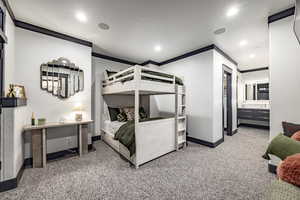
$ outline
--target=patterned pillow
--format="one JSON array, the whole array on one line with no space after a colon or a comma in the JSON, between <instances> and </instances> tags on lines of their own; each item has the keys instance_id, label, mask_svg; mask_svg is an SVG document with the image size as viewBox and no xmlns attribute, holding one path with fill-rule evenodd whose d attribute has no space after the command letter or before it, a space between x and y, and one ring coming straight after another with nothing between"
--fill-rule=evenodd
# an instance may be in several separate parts
<instances>
[{"instance_id":1,"label":"patterned pillow","mask_svg":"<svg viewBox=\"0 0 300 200\"><path fill-rule=\"evenodd\" d=\"M281 162L277 169L277 174L280 179L287 182L295 185L300 186L300 154L296 154L286 158L285 160Z\"/></svg>"},{"instance_id":2,"label":"patterned pillow","mask_svg":"<svg viewBox=\"0 0 300 200\"><path fill-rule=\"evenodd\" d=\"M117 121L117 115L120 113L118 108L116 108L108 107L110 117L111 121Z\"/></svg>"},{"instance_id":3,"label":"patterned pillow","mask_svg":"<svg viewBox=\"0 0 300 200\"><path fill-rule=\"evenodd\" d=\"M287 122L282 122L283 132L284 130L284 135L288 136L289 137L290 137L295 133L298 131L300 131L300 124L296 124Z\"/></svg>"},{"instance_id":4,"label":"patterned pillow","mask_svg":"<svg viewBox=\"0 0 300 200\"><path fill-rule=\"evenodd\" d=\"M295 140L300 142L300 131L299 131L295 133L294 133L291 138Z\"/></svg>"},{"instance_id":5,"label":"patterned pillow","mask_svg":"<svg viewBox=\"0 0 300 200\"><path fill-rule=\"evenodd\" d=\"M117 120L120 122L126 122L127 121L127 117L125 113L123 112L119 113L117 116Z\"/></svg>"},{"instance_id":6,"label":"patterned pillow","mask_svg":"<svg viewBox=\"0 0 300 200\"><path fill-rule=\"evenodd\" d=\"M124 112L126 115L128 121L130 121L134 120L135 116L135 108L133 107L128 107L120 109L123 110L120 112Z\"/></svg>"},{"instance_id":7,"label":"patterned pillow","mask_svg":"<svg viewBox=\"0 0 300 200\"><path fill-rule=\"evenodd\" d=\"M140 119L146 119L147 118L147 114L142 106L141 108L140 106L139 113Z\"/></svg>"}]
</instances>

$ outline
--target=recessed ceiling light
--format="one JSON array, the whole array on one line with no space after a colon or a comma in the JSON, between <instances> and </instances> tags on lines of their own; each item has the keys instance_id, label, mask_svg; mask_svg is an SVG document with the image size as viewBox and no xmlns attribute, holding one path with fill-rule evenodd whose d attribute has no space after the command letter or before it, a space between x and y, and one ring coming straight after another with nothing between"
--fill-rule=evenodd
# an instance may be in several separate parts
<instances>
[{"instance_id":1,"label":"recessed ceiling light","mask_svg":"<svg viewBox=\"0 0 300 200\"><path fill-rule=\"evenodd\" d=\"M219 35L225 33L226 32L226 28L221 28L214 31L215 36L216 35Z\"/></svg>"},{"instance_id":2,"label":"recessed ceiling light","mask_svg":"<svg viewBox=\"0 0 300 200\"><path fill-rule=\"evenodd\" d=\"M77 12L75 15L75 16L77 19L79 21L84 23L87 22L87 18L85 14L82 12Z\"/></svg>"},{"instance_id":3,"label":"recessed ceiling light","mask_svg":"<svg viewBox=\"0 0 300 200\"><path fill-rule=\"evenodd\" d=\"M250 57L251 58L255 58L256 55L254 54L250 54L249 58Z\"/></svg>"},{"instance_id":4,"label":"recessed ceiling light","mask_svg":"<svg viewBox=\"0 0 300 200\"><path fill-rule=\"evenodd\" d=\"M156 45L154 48L155 52L160 52L162 49L163 48L159 45Z\"/></svg>"},{"instance_id":5,"label":"recessed ceiling light","mask_svg":"<svg viewBox=\"0 0 300 200\"><path fill-rule=\"evenodd\" d=\"M246 40L242 40L239 44L241 45L239 46L244 46L248 44L248 41Z\"/></svg>"},{"instance_id":6,"label":"recessed ceiling light","mask_svg":"<svg viewBox=\"0 0 300 200\"><path fill-rule=\"evenodd\" d=\"M237 15L239 11L240 10L236 7L231 7L227 12L227 14L226 12L227 17L231 17Z\"/></svg>"},{"instance_id":7,"label":"recessed ceiling light","mask_svg":"<svg viewBox=\"0 0 300 200\"><path fill-rule=\"evenodd\" d=\"M110 28L110 26L108 24L104 23L100 23L98 24L99 28L101 28L103 30L109 30Z\"/></svg>"}]
</instances>

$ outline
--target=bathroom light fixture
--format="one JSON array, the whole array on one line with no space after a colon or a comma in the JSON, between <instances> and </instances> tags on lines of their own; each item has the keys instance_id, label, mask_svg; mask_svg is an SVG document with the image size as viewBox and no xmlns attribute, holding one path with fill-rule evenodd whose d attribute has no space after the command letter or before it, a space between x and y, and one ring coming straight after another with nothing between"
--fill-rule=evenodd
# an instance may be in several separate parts
<instances>
[{"instance_id":1,"label":"bathroom light fixture","mask_svg":"<svg viewBox=\"0 0 300 200\"><path fill-rule=\"evenodd\" d=\"M108 24L104 23L99 23L98 25L100 29L105 30L109 30L110 28L110 26Z\"/></svg>"},{"instance_id":2,"label":"bathroom light fixture","mask_svg":"<svg viewBox=\"0 0 300 200\"><path fill-rule=\"evenodd\" d=\"M238 14L239 10L237 7L231 7L227 12L227 14L226 12L227 17L231 17Z\"/></svg>"},{"instance_id":3,"label":"bathroom light fixture","mask_svg":"<svg viewBox=\"0 0 300 200\"><path fill-rule=\"evenodd\" d=\"M239 44L240 46L244 46L248 44L248 41L246 40L242 40Z\"/></svg>"},{"instance_id":4,"label":"bathroom light fixture","mask_svg":"<svg viewBox=\"0 0 300 200\"><path fill-rule=\"evenodd\" d=\"M87 18L85 14L82 12L77 12L75 15L76 19L81 22L83 23L87 22Z\"/></svg>"},{"instance_id":5,"label":"bathroom light fixture","mask_svg":"<svg viewBox=\"0 0 300 200\"><path fill-rule=\"evenodd\" d=\"M160 52L162 49L163 48L159 45L156 45L154 48L155 53L156 52Z\"/></svg>"},{"instance_id":6,"label":"bathroom light fixture","mask_svg":"<svg viewBox=\"0 0 300 200\"><path fill-rule=\"evenodd\" d=\"M250 54L249 58L250 57L251 58L255 58L256 55L254 54Z\"/></svg>"}]
</instances>

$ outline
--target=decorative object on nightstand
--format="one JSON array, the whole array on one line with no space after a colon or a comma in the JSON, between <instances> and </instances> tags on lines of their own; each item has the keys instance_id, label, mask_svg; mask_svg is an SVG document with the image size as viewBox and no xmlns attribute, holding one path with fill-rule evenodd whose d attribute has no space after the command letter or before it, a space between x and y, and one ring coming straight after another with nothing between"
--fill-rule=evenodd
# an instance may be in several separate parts
<instances>
[{"instance_id":1,"label":"decorative object on nightstand","mask_svg":"<svg viewBox=\"0 0 300 200\"><path fill-rule=\"evenodd\" d=\"M38 124L39 126L47 124L46 123L46 119L44 118L39 118L38 120Z\"/></svg>"},{"instance_id":2,"label":"decorative object on nightstand","mask_svg":"<svg viewBox=\"0 0 300 200\"><path fill-rule=\"evenodd\" d=\"M31 125L34 126L35 126L35 120L34 113L32 113L31 121Z\"/></svg>"},{"instance_id":3,"label":"decorative object on nightstand","mask_svg":"<svg viewBox=\"0 0 300 200\"><path fill-rule=\"evenodd\" d=\"M8 93L7 93L6 97L9 98L15 98L16 97L16 93L15 92L12 84L10 84Z\"/></svg>"},{"instance_id":4,"label":"decorative object on nightstand","mask_svg":"<svg viewBox=\"0 0 300 200\"><path fill-rule=\"evenodd\" d=\"M7 95L5 95L9 98L22 98L26 99L25 89L24 86L12 84L10 84L9 89L9 91Z\"/></svg>"},{"instance_id":5,"label":"decorative object on nightstand","mask_svg":"<svg viewBox=\"0 0 300 200\"><path fill-rule=\"evenodd\" d=\"M80 104L79 104L75 106L73 110L75 113L75 121L79 122L82 121L83 117L82 116L82 112L84 111L84 107Z\"/></svg>"}]
</instances>

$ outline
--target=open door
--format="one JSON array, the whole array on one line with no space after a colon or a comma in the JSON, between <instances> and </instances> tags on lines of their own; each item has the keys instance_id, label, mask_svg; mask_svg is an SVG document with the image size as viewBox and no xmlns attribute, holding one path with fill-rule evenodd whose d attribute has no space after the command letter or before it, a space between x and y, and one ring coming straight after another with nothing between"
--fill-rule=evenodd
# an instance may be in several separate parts
<instances>
[{"instance_id":1,"label":"open door","mask_svg":"<svg viewBox=\"0 0 300 200\"><path fill-rule=\"evenodd\" d=\"M4 52L4 43L1 43L0 41L0 183L2 180L3 175L2 173L2 169L3 165L2 160L3 159L2 155L3 149L2 151L3 144L2 146L3 142L2 140L3 136L2 117L2 98L4 95L4 58L3 60Z\"/></svg>"},{"instance_id":2,"label":"open door","mask_svg":"<svg viewBox=\"0 0 300 200\"><path fill-rule=\"evenodd\" d=\"M230 136L234 135L233 134L232 129L232 86L232 70L226 66L224 64L223 66L223 139L225 134L225 133Z\"/></svg>"}]
</instances>

